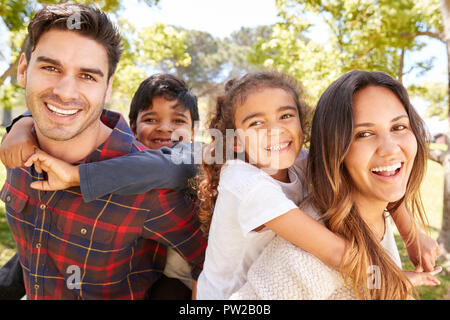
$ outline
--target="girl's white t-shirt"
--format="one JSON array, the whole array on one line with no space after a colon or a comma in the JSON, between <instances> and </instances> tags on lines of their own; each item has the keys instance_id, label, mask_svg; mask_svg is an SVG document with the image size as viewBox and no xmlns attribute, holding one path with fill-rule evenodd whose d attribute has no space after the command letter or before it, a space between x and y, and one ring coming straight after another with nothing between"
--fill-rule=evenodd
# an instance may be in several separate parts
<instances>
[{"instance_id":1,"label":"girl's white t-shirt","mask_svg":"<svg viewBox=\"0 0 450 320\"><path fill-rule=\"evenodd\" d=\"M283 183L274 179L263 171L252 165L240 160L231 160L226 162L221 171L217 198L210 228L203 270L198 279L196 298L200 300L227 299L246 282L247 271L265 247L274 237L276 233L265 227L257 233L253 230L297 207L306 195L304 187L307 152L302 150L296 160L293 166L288 169L290 183Z\"/></svg>"}]
</instances>

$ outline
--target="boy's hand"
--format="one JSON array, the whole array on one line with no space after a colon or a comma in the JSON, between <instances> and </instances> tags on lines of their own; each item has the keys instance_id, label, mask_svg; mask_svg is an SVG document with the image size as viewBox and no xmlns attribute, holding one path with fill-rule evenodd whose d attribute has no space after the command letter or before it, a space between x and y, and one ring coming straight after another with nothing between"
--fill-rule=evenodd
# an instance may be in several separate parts
<instances>
[{"instance_id":1,"label":"boy's hand","mask_svg":"<svg viewBox=\"0 0 450 320\"><path fill-rule=\"evenodd\" d=\"M12 127L9 133L4 138L0 148L0 159L4 165L12 169L18 168L23 166L25 162L35 151L38 148L36 140L32 132L32 128L34 124L32 117L23 117L16 122Z\"/></svg>"},{"instance_id":2,"label":"boy's hand","mask_svg":"<svg viewBox=\"0 0 450 320\"><path fill-rule=\"evenodd\" d=\"M52 190L63 190L75 186L79 186L80 182L78 166L75 166L53 157L40 150L39 150L26 161L25 166L29 167L34 164L37 172L42 174L42 170L47 172L48 180L40 181L35 181L30 184L31 188L45 191Z\"/></svg>"},{"instance_id":3,"label":"boy's hand","mask_svg":"<svg viewBox=\"0 0 450 320\"><path fill-rule=\"evenodd\" d=\"M433 239L429 237L424 233L420 230L418 230L417 235L419 244L414 241L407 249L409 258L416 268L418 268L417 270L428 272L432 272L434 269L436 259L438 258L440 253L440 249L438 243ZM420 246L420 252L418 247L418 246Z\"/></svg>"},{"instance_id":4,"label":"boy's hand","mask_svg":"<svg viewBox=\"0 0 450 320\"><path fill-rule=\"evenodd\" d=\"M421 286L433 286L440 285L440 282L435 275L442 271L442 267L437 267L430 272L426 272L410 271L405 271L403 272L404 274L409 280L414 287Z\"/></svg>"}]
</instances>

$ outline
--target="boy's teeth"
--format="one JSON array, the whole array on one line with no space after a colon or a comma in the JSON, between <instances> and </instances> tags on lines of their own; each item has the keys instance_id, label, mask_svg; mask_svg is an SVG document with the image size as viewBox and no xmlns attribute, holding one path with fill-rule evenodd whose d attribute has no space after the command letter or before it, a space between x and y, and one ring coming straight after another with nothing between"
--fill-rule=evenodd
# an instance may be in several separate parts
<instances>
[{"instance_id":1,"label":"boy's teeth","mask_svg":"<svg viewBox=\"0 0 450 320\"><path fill-rule=\"evenodd\" d=\"M278 151L284 148L285 148L290 144L288 143L284 143L286 144L276 145L269 147L265 148L266 150L271 151Z\"/></svg>"},{"instance_id":2,"label":"boy's teeth","mask_svg":"<svg viewBox=\"0 0 450 320\"><path fill-rule=\"evenodd\" d=\"M401 163L398 163L391 166L379 167L371 169L371 171L375 172L386 171L394 171L400 168L401 167Z\"/></svg>"},{"instance_id":3,"label":"boy's teeth","mask_svg":"<svg viewBox=\"0 0 450 320\"><path fill-rule=\"evenodd\" d=\"M52 111L56 113L62 114L65 115L71 115L75 114L78 110L66 110L60 109L52 105L47 103L47 107Z\"/></svg>"}]
</instances>

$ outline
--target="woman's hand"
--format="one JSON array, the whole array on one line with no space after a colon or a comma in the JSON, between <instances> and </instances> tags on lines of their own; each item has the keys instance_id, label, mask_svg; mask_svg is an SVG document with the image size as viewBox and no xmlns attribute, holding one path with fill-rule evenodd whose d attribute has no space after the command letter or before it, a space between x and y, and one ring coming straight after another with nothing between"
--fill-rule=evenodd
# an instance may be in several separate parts
<instances>
[{"instance_id":1,"label":"woman's hand","mask_svg":"<svg viewBox=\"0 0 450 320\"><path fill-rule=\"evenodd\" d=\"M442 267L438 267L433 269L433 271L429 272L421 272L416 269L415 271L403 271L404 274L409 280L414 287L419 286L433 286L440 285L440 282L436 276L436 275L442 271Z\"/></svg>"},{"instance_id":2,"label":"woman's hand","mask_svg":"<svg viewBox=\"0 0 450 320\"><path fill-rule=\"evenodd\" d=\"M29 167L34 164L35 169L38 173L47 172L48 179L43 181L35 181L30 184L31 188L45 191L52 190L61 190L80 185L80 180L78 167L53 157L42 151L40 149L26 161L25 166Z\"/></svg>"},{"instance_id":3,"label":"woman's hand","mask_svg":"<svg viewBox=\"0 0 450 320\"><path fill-rule=\"evenodd\" d=\"M434 269L436 259L438 258L440 253L440 249L438 243L433 239L429 237L422 231L418 230L417 234L418 242L415 241L409 246L407 248L408 255L412 263L416 266L416 270L419 271L431 272L436 269ZM420 250L418 249L420 245Z\"/></svg>"}]
</instances>

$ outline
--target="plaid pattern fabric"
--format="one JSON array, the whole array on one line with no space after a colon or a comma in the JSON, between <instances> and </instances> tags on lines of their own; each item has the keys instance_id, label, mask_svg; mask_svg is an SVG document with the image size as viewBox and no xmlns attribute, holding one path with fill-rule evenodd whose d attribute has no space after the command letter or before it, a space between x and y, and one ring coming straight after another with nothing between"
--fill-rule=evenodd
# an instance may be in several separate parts
<instances>
[{"instance_id":1,"label":"plaid pattern fabric","mask_svg":"<svg viewBox=\"0 0 450 320\"><path fill-rule=\"evenodd\" d=\"M7 219L15 239L20 257L28 299L142 299L153 283L160 277L165 265L166 257L166 246L172 247L183 257L193 265L193 275L196 280L201 270L207 242L202 235L196 215L196 204L183 194L167 189L153 190L145 194L129 196L108 195L88 203L84 203L78 187L64 190L43 192L31 189L29 185L32 181L45 179L31 167L7 170L7 179L0 195L1 199L5 202ZM104 110L102 116L102 121L114 130L106 142L81 162L94 162L138 151L146 148L136 141L126 122L120 114Z\"/></svg>"}]
</instances>

